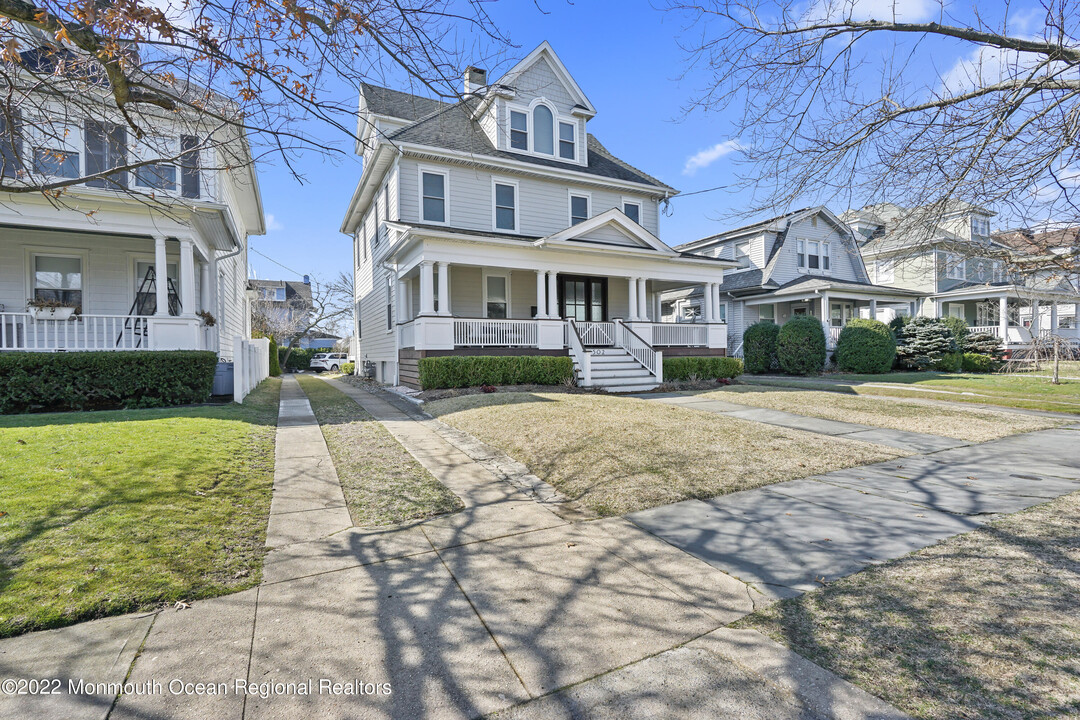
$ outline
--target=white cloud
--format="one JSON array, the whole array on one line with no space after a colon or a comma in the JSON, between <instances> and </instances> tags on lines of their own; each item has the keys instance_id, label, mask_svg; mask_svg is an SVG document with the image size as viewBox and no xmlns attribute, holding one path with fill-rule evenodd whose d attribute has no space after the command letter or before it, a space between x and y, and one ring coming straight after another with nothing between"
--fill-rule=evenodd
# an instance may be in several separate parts
<instances>
[{"instance_id":1,"label":"white cloud","mask_svg":"<svg viewBox=\"0 0 1080 720\"><path fill-rule=\"evenodd\" d=\"M717 144L709 148L703 149L687 159L683 171L683 175L693 175L700 169L706 168L719 159L742 148L737 140L728 140Z\"/></svg>"},{"instance_id":2,"label":"white cloud","mask_svg":"<svg viewBox=\"0 0 1080 720\"><path fill-rule=\"evenodd\" d=\"M887 21L895 20L909 22L917 22L932 19L941 11L941 0L820 0L814 4L808 15L810 20L826 19L835 21L840 19L867 20L871 19Z\"/></svg>"},{"instance_id":3,"label":"white cloud","mask_svg":"<svg viewBox=\"0 0 1080 720\"><path fill-rule=\"evenodd\" d=\"M266 228L267 232L283 230L283 225L278 221L276 219L274 214L266 214Z\"/></svg>"}]
</instances>

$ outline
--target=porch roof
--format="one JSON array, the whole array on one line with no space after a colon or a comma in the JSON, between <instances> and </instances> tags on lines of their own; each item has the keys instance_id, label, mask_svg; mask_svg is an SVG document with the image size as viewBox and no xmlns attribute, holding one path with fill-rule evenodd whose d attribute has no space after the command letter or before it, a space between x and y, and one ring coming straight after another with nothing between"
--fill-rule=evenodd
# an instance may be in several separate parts
<instances>
[{"instance_id":1,"label":"porch roof","mask_svg":"<svg viewBox=\"0 0 1080 720\"><path fill-rule=\"evenodd\" d=\"M1036 288L1013 284L981 284L977 285L967 285L947 291L931 295L931 299L940 300L989 297L994 298L1007 297L1021 299L1029 299L1063 302L1080 303L1080 296L1077 292L1062 288Z\"/></svg>"},{"instance_id":2,"label":"porch roof","mask_svg":"<svg viewBox=\"0 0 1080 720\"><path fill-rule=\"evenodd\" d=\"M899 302L905 302L923 295L918 291L817 276L810 276L795 279L786 283L774 290L765 289L762 293L755 295L746 295L742 299L749 304L757 304L798 299L809 293L835 292L840 297Z\"/></svg>"}]
</instances>

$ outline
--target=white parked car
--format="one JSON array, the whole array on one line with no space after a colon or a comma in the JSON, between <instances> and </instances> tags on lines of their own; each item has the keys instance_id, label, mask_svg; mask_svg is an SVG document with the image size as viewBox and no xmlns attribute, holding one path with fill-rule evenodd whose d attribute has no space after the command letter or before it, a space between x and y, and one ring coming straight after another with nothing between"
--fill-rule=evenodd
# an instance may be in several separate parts
<instances>
[{"instance_id":1,"label":"white parked car","mask_svg":"<svg viewBox=\"0 0 1080 720\"><path fill-rule=\"evenodd\" d=\"M348 362L353 362L348 357L346 353L315 353L309 363L309 368L317 372L321 372L325 370L336 372L340 370L341 366Z\"/></svg>"}]
</instances>

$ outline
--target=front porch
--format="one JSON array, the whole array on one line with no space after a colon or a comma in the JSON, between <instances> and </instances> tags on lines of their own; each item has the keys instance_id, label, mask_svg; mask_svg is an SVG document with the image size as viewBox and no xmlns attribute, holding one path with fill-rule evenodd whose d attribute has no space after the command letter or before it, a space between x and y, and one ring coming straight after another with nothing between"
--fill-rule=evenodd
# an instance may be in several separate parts
<instances>
[{"instance_id":1,"label":"front porch","mask_svg":"<svg viewBox=\"0 0 1080 720\"><path fill-rule=\"evenodd\" d=\"M796 298L766 298L746 301L747 311L746 325L763 320L783 324L794 316L807 315L817 318L822 322L828 351L834 351L842 329L852 320L857 318L874 319L887 323L899 316L910 316L917 312L917 304L912 298L904 295L885 295L875 296L864 293L843 293L834 291Z\"/></svg>"},{"instance_id":2,"label":"front porch","mask_svg":"<svg viewBox=\"0 0 1080 720\"><path fill-rule=\"evenodd\" d=\"M1003 340L1003 347L1008 352L1030 348L1039 341L1046 342L1052 337L1058 337L1073 345L1080 343L1080 329L1076 326L1080 305L1075 296L1050 292L1037 293L1020 288L980 289L974 290L968 289L937 296L932 299L935 317L960 317L967 322L971 332L988 333Z\"/></svg>"}]
</instances>

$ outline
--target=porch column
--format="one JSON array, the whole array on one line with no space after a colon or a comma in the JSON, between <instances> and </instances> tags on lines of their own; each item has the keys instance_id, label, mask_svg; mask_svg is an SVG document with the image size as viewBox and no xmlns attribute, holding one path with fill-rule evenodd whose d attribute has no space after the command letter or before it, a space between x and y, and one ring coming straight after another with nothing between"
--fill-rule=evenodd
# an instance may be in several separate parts
<instances>
[{"instance_id":1,"label":"porch column","mask_svg":"<svg viewBox=\"0 0 1080 720\"><path fill-rule=\"evenodd\" d=\"M211 311L211 306L210 271L210 267L209 263L204 261L200 265L200 309L204 311Z\"/></svg>"},{"instance_id":2,"label":"porch column","mask_svg":"<svg viewBox=\"0 0 1080 720\"><path fill-rule=\"evenodd\" d=\"M637 314L639 320L648 320L649 318L646 291L646 278L638 278L638 310Z\"/></svg>"},{"instance_id":3,"label":"porch column","mask_svg":"<svg viewBox=\"0 0 1080 720\"><path fill-rule=\"evenodd\" d=\"M536 270L536 306L537 310L536 315L537 319L545 319L548 317L547 308L545 271Z\"/></svg>"},{"instance_id":4,"label":"porch column","mask_svg":"<svg viewBox=\"0 0 1080 720\"><path fill-rule=\"evenodd\" d=\"M438 262L438 296L439 300L438 315L443 316L449 316L451 313L450 308L449 285L449 274L447 262Z\"/></svg>"},{"instance_id":5,"label":"porch column","mask_svg":"<svg viewBox=\"0 0 1080 720\"><path fill-rule=\"evenodd\" d=\"M399 323L403 323L412 320L408 307L409 301L409 282L404 278L398 278L396 285L397 291L395 315Z\"/></svg>"},{"instance_id":6,"label":"porch column","mask_svg":"<svg viewBox=\"0 0 1080 720\"><path fill-rule=\"evenodd\" d=\"M180 274L181 310L183 315L193 316L195 312L195 276L193 250L193 242L189 239L180 239Z\"/></svg>"},{"instance_id":7,"label":"porch column","mask_svg":"<svg viewBox=\"0 0 1080 720\"><path fill-rule=\"evenodd\" d=\"M155 316L168 316L167 274L166 239L163 235L154 236L155 244L155 274L156 308Z\"/></svg>"},{"instance_id":8,"label":"porch column","mask_svg":"<svg viewBox=\"0 0 1080 720\"><path fill-rule=\"evenodd\" d=\"M939 319L943 317L943 307L944 303L940 300L934 300L934 318Z\"/></svg>"},{"instance_id":9,"label":"porch column","mask_svg":"<svg viewBox=\"0 0 1080 720\"><path fill-rule=\"evenodd\" d=\"M1004 295L999 298L999 334L1003 343L1008 341L1008 297Z\"/></svg>"},{"instance_id":10,"label":"porch column","mask_svg":"<svg viewBox=\"0 0 1080 720\"><path fill-rule=\"evenodd\" d=\"M662 316L661 293L658 291L653 293L653 317L655 322L659 322L662 320Z\"/></svg>"},{"instance_id":11,"label":"porch column","mask_svg":"<svg viewBox=\"0 0 1080 720\"><path fill-rule=\"evenodd\" d=\"M827 292L821 293L821 300L822 316L820 320L823 326L827 348L833 348L834 346L831 337L831 312L830 299Z\"/></svg>"},{"instance_id":12,"label":"porch column","mask_svg":"<svg viewBox=\"0 0 1080 720\"><path fill-rule=\"evenodd\" d=\"M869 302L869 309L870 319L875 320L877 319L877 302L876 298L872 298Z\"/></svg>"},{"instance_id":13,"label":"porch column","mask_svg":"<svg viewBox=\"0 0 1080 720\"><path fill-rule=\"evenodd\" d=\"M713 302L713 314L714 322L720 322L721 320L720 314L721 302L720 283L712 283L713 292L712 290Z\"/></svg>"},{"instance_id":14,"label":"porch column","mask_svg":"<svg viewBox=\"0 0 1080 720\"><path fill-rule=\"evenodd\" d=\"M1037 338L1039 333L1041 324L1040 321L1040 302L1036 299L1031 300L1032 323L1030 327L1033 338Z\"/></svg>"},{"instance_id":15,"label":"porch column","mask_svg":"<svg viewBox=\"0 0 1080 720\"><path fill-rule=\"evenodd\" d=\"M548 271L547 276L548 281L547 302L547 314L549 318L559 318L557 287L557 275L556 271Z\"/></svg>"},{"instance_id":16,"label":"porch column","mask_svg":"<svg viewBox=\"0 0 1080 720\"><path fill-rule=\"evenodd\" d=\"M627 319L631 321L637 320L637 309L638 305L637 298L637 279L631 276L628 280L628 308Z\"/></svg>"},{"instance_id":17,"label":"porch column","mask_svg":"<svg viewBox=\"0 0 1080 720\"><path fill-rule=\"evenodd\" d=\"M704 283L702 286L702 301L701 312L702 320L706 323L712 323L712 283Z\"/></svg>"},{"instance_id":18,"label":"porch column","mask_svg":"<svg viewBox=\"0 0 1080 720\"><path fill-rule=\"evenodd\" d=\"M1051 305L1050 322L1050 331L1055 334L1056 334L1059 327L1059 315L1058 304L1055 300Z\"/></svg>"},{"instance_id":19,"label":"porch column","mask_svg":"<svg viewBox=\"0 0 1080 720\"><path fill-rule=\"evenodd\" d=\"M420 271L420 311L419 315L424 316L434 315L434 264L429 261L421 262Z\"/></svg>"}]
</instances>

